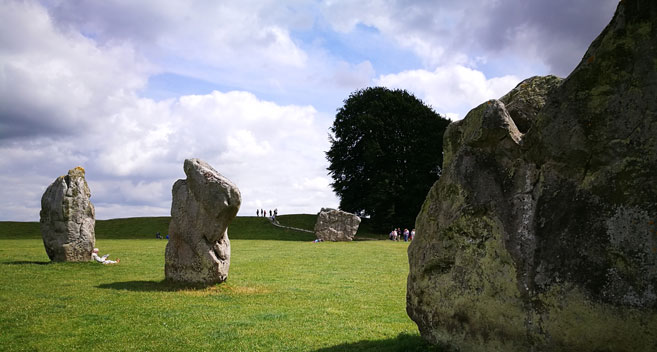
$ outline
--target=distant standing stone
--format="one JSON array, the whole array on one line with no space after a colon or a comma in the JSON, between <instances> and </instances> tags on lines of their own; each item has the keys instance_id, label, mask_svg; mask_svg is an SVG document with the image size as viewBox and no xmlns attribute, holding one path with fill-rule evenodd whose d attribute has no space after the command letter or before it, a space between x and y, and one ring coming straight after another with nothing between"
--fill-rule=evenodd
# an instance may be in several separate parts
<instances>
[{"instance_id":1,"label":"distant standing stone","mask_svg":"<svg viewBox=\"0 0 657 352\"><path fill-rule=\"evenodd\" d=\"M241 202L241 195L237 186L220 174L205 162L199 159L186 159L183 167L188 179L175 181L172 191L173 196L169 232L170 237L165 250L165 279L179 282L201 284L210 284L223 282L227 279L230 262L230 243L227 233L227 228L238 212Z\"/></svg>"},{"instance_id":2,"label":"distant standing stone","mask_svg":"<svg viewBox=\"0 0 657 352\"><path fill-rule=\"evenodd\" d=\"M323 208L318 215L314 230L316 237L324 241L352 241L358 229L361 219L356 215L336 209Z\"/></svg>"},{"instance_id":3,"label":"distant standing stone","mask_svg":"<svg viewBox=\"0 0 657 352\"><path fill-rule=\"evenodd\" d=\"M85 170L81 167L77 167L68 171L68 175L58 177L46 190L41 199L40 225L43 241L47 254L51 261L70 262L90 261L92 250L95 244L95 209L89 198L91 194L85 178Z\"/></svg>"}]
</instances>

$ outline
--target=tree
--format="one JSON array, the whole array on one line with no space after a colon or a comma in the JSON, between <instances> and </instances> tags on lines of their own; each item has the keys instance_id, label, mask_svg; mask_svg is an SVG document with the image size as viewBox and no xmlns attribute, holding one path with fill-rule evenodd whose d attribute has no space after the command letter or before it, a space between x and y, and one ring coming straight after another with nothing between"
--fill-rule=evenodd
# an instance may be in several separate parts
<instances>
[{"instance_id":1,"label":"tree","mask_svg":"<svg viewBox=\"0 0 657 352\"><path fill-rule=\"evenodd\" d=\"M404 90L391 90L381 87L371 87L353 92L338 111L331 129L332 134L330 138L331 146L327 153L329 175L333 178L332 188L340 199L340 209L363 216L370 216L373 226L378 230L387 230L398 226L413 227L415 219L430 188L439 177L442 163L442 138L449 120L440 116L414 96Z\"/></svg>"}]
</instances>

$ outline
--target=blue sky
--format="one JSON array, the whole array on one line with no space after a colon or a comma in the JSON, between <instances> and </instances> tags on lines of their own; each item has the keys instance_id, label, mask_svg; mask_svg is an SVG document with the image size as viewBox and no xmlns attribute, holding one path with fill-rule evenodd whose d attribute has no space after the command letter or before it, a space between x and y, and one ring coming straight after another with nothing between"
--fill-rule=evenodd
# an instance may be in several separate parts
<instances>
[{"instance_id":1,"label":"blue sky","mask_svg":"<svg viewBox=\"0 0 657 352\"><path fill-rule=\"evenodd\" d=\"M521 80L534 75L555 74L564 77L577 65L587 47L610 20L618 2L613 0L545 1L478 0L446 1L301 1L126 1L0 0L0 220L38 221L41 195L53 180L77 165L85 167L98 218L169 215L173 182L184 177L182 166L185 158L200 157L238 185L244 195L240 215L255 215L256 208L279 209L280 213L316 213L322 207L336 207L339 202L331 190L324 153L329 148L328 131L336 111L352 91L375 85L407 89L443 115L459 120L473 107L486 100L501 97Z\"/></svg>"}]
</instances>

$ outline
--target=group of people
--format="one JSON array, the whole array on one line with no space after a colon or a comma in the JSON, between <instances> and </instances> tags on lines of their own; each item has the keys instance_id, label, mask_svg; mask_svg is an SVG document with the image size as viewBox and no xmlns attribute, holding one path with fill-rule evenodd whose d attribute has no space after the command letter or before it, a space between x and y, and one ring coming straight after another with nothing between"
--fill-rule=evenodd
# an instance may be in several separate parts
<instances>
[{"instance_id":1,"label":"group of people","mask_svg":"<svg viewBox=\"0 0 657 352\"><path fill-rule=\"evenodd\" d=\"M267 217L267 211L263 209L257 209L256 213L257 217ZM270 217L273 221L276 217L277 215L277 209L272 210L269 210L269 219Z\"/></svg>"},{"instance_id":2,"label":"group of people","mask_svg":"<svg viewBox=\"0 0 657 352\"><path fill-rule=\"evenodd\" d=\"M412 241L415 236L415 228L410 231L406 228L402 231L400 228L396 228L391 231L389 235L389 239L393 241L399 241L403 239L404 242Z\"/></svg>"}]
</instances>

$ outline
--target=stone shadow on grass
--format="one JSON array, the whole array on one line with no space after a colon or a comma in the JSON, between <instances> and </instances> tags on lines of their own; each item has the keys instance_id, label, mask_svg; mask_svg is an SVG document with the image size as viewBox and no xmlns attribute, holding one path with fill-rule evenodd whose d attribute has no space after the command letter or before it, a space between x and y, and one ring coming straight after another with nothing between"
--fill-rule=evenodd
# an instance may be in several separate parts
<instances>
[{"instance_id":1,"label":"stone shadow on grass","mask_svg":"<svg viewBox=\"0 0 657 352\"><path fill-rule=\"evenodd\" d=\"M135 280L134 281L117 282L97 285L97 288L132 291L139 292L171 292L184 290L205 289L214 285L188 284L178 283L166 280L156 281Z\"/></svg>"},{"instance_id":2,"label":"stone shadow on grass","mask_svg":"<svg viewBox=\"0 0 657 352\"><path fill-rule=\"evenodd\" d=\"M31 265L29 264L36 265L47 265L53 263L50 261L12 261L8 262L2 262L2 264L7 265Z\"/></svg>"},{"instance_id":3,"label":"stone shadow on grass","mask_svg":"<svg viewBox=\"0 0 657 352\"><path fill-rule=\"evenodd\" d=\"M352 343L347 343L316 350L315 352L362 352L366 351L379 352L444 352L449 351L438 346L430 345L418 335L412 335L403 333L394 338L379 340L373 340L369 341L365 340Z\"/></svg>"}]
</instances>

